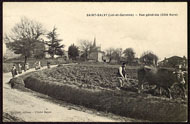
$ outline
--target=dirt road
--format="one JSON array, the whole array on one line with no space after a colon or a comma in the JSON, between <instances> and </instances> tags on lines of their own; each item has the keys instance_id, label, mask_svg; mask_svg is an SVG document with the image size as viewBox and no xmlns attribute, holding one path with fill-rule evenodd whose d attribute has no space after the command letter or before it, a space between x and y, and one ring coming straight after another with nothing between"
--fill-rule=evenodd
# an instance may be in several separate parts
<instances>
[{"instance_id":1,"label":"dirt road","mask_svg":"<svg viewBox=\"0 0 190 124\"><path fill-rule=\"evenodd\" d=\"M110 117L100 116L96 114L92 113L80 111L72 109L69 108L71 107L64 107L54 103L47 101L47 99L37 97L34 93L29 92L25 92L15 89L11 89L9 85L7 83L11 78L11 73L4 73L3 76L3 120L6 121L16 121L37 122L86 122L117 122L126 121L130 122L135 120L128 118L130 119L114 119ZM24 73L30 72L35 70L33 69L28 70L30 71L28 71Z\"/></svg>"}]
</instances>

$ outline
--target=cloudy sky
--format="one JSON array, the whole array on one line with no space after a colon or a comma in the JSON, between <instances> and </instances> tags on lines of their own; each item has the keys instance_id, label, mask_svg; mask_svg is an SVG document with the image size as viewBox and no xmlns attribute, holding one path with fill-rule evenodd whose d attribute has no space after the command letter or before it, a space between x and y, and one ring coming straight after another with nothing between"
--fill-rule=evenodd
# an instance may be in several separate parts
<instances>
[{"instance_id":1,"label":"cloudy sky","mask_svg":"<svg viewBox=\"0 0 190 124\"><path fill-rule=\"evenodd\" d=\"M66 45L65 49L67 50L69 45L73 43L77 45L79 39L85 39L93 41L95 36L97 45L101 45L102 50L104 50L111 47L116 48L121 48L123 49L131 47L135 50L137 58L145 51L149 50L158 55L160 59L161 59L175 55L182 56L187 56L187 3L180 2L176 3L172 2L167 3L155 2L146 3L144 2L140 3L120 2L104 2L106 3L100 2L93 3L91 2L84 3L76 2L78 3L70 2L40 2L3 2L3 34L9 33L11 29L14 25L20 21L20 18L24 16L28 18L42 23L44 27L48 30L52 30L55 25L58 29L57 31L60 39L63 39L62 43ZM110 14L132 14L135 16L108 16ZM107 14L107 16L91 16L87 16L87 14ZM139 16L144 14L155 14L152 16ZM162 16L160 15L164 13L169 15L167 16ZM159 16L153 16L157 13ZM175 14L172 16L168 14Z\"/></svg>"}]
</instances>

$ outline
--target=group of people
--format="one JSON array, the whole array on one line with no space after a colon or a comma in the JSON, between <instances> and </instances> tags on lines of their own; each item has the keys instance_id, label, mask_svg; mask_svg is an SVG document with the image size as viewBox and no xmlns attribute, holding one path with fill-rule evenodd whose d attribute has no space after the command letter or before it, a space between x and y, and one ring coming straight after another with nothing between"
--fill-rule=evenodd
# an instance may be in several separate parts
<instances>
[{"instance_id":1,"label":"group of people","mask_svg":"<svg viewBox=\"0 0 190 124\"><path fill-rule=\"evenodd\" d=\"M29 64L27 63L26 62L25 67L24 69L20 63L16 66L16 64L13 64L13 66L11 70L12 75L13 79L16 75L21 74L23 70L25 70L23 71L29 70ZM40 61L36 61L35 64L35 70L41 69L42 65L41 67L41 62ZM50 68L50 62L47 62L47 68Z\"/></svg>"},{"instance_id":2,"label":"group of people","mask_svg":"<svg viewBox=\"0 0 190 124\"><path fill-rule=\"evenodd\" d=\"M42 65L41 67L41 63L42 62L38 61L36 62L35 63L35 68L36 70L41 69ZM51 62L47 61L47 68L50 68L50 63Z\"/></svg>"},{"instance_id":3,"label":"group of people","mask_svg":"<svg viewBox=\"0 0 190 124\"><path fill-rule=\"evenodd\" d=\"M40 61L36 61L35 64L35 70L41 69L41 62Z\"/></svg>"},{"instance_id":4,"label":"group of people","mask_svg":"<svg viewBox=\"0 0 190 124\"><path fill-rule=\"evenodd\" d=\"M22 73L23 69L24 71L29 70L29 65L30 64L26 63L24 69L20 63L19 63L17 67L16 68L16 64L13 64L11 71L13 79L16 75L17 75Z\"/></svg>"}]
</instances>

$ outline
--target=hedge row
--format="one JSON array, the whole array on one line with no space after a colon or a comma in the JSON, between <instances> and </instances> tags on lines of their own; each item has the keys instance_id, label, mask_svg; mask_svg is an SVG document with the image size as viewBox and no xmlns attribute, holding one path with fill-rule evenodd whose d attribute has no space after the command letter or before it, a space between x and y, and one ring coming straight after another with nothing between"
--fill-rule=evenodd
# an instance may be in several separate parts
<instances>
[{"instance_id":1,"label":"hedge row","mask_svg":"<svg viewBox=\"0 0 190 124\"><path fill-rule=\"evenodd\" d=\"M142 119L146 120L163 122L186 121L187 119L187 105L181 103L175 102L171 102L171 100L159 99L154 99L154 98L141 95L137 94L133 92L118 91L98 90L91 90L80 88L74 85L70 85L64 84L57 82L52 82L44 80L39 80L41 79L34 77L36 76L29 76L25 80L24 79L25 87L38 92L48 95L57 99L65 101L71 103L80 105L98 110L102 111L111 112L119 115L138 119Z\"/></svg>"}]
</instances>

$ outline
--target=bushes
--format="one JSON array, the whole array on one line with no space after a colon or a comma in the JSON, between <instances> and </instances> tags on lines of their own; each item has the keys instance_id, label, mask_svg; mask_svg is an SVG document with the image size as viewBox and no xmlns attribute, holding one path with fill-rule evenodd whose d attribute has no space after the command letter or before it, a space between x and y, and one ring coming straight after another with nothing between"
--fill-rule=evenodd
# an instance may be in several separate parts
<instances>
[{"instance_id":1,"label":"bushes","mask_svg":"<svg viewBox=\"0 0 190 124\"><path fill-rule=\"evenodd\" d=\"M14 77L16 78L12 78L9 82L10 85L11 83L11 88L16 88L23 89L25 84L24 83L23 79L19 77Z\"/></svg>"},{"instance_id":2,"label":"bushes","mask_svg":"<svg viewBox=\"0 0 190 124\"><path fill-rule=\"evenodd\" d=\"M37 74L37 72L35 75L28 77L24 80L25 86L28 88L55 98L61 100L71 103L81 105L98 110L115 113L116 114L123 116L135 118L140 119L155 121L186 121L187 117L187 106L183 104L167 100L163 100L159 99L149 98L146 96L139 95L135 93L131 92L118 91L96 90L91 90L83 88L80 88L74 85L70 85L54 81L54 82L43 80L38 79L40 78L36 78Z\"/></svg>"}]
</instances>

